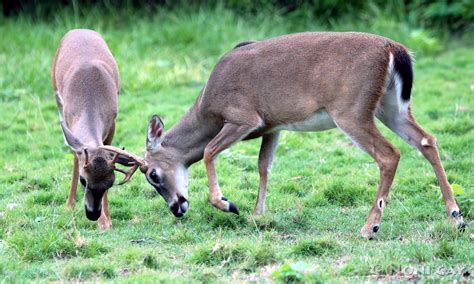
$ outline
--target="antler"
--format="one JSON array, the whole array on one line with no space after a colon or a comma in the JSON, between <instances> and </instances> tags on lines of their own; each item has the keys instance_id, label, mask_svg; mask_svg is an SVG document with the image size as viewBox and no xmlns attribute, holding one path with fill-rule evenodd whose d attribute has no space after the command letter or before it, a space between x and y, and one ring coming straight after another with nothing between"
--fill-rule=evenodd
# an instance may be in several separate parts
<instances>
[{"instance_id":1,"label":"antler","mask_svg":"<svg viewBox=\"0 0 474 284\"><path fill-rule=\"evenodd\" d=\"M100 146L99 148L107 151L115 153L115 154L111 162L111 163L116 171L123 173L125 176L123 180L119 183L117 184L121 185L124 184L129 181L135 172L140 166L141 171L146 171L147 169L147 164L145 160L132 153L127 151L123 148L122 149L112 146L107 145L105 146ZM119 155L122 155L134 161L131 165L132 166L129 171L126 171L115 167L115 164L118 159Z\"/></svg>"}]
</instances>

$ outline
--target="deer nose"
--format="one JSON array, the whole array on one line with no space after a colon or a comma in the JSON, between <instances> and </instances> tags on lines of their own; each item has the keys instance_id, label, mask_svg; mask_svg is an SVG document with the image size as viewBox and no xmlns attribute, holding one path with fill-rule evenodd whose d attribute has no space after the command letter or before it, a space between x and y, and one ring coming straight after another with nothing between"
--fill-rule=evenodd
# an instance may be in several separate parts
<instances>
[{"instance_id":1,"label":"deer nose","mask_svg":"<svg viewBox=\"0 0 474 284\"><path fill-rule=\"evenodd\" d=\"M181 195L178 199L179 204L182 211L184 213L188 210L189 206L189 201L188 203L187 199L182 196Z\"/></svg>"},{"instance_id":2,"label":"deer nose","mask_svg":"<svg viewBox=\"0 0 474 284\"><path fill-rule=\"evenodd\" d=\"M101 209L95 210L88 210L87 206L85 206L86 217L90 220L93 221L97 221L101 215Z\"/></svg>"},{"instance_id":3,"label":"deer nose","mask_svg":"<svg viewBox=\"0 0 474 284\"><path fill-rule=\"evenodd\" d=\"M179 196L178 201L173 203L169 208L176 217L182 217L189 207L189 203L186 198L182 197L184 196Z\"/></svg>"}]
</instances>

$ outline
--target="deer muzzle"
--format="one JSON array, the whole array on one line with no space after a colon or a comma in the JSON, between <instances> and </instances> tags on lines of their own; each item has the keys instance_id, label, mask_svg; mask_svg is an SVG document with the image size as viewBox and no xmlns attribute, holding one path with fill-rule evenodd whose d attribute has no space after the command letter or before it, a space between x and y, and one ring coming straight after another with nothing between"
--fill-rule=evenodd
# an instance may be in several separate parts
<instances>
[{"instance_id":1,"label":"deer muzzle","mask_svg":"<svg viewBox=\"0 0 474 284\"><path fill-rule=\"evenodd\" d=\"M101 215L102 208L102 204L101 204L103 193L101 195L94 192L87 188L86 188L84 204L85 202L85 210L86 216L89 220L94 221L98 220Z\"/></svg>"},{"instance_id":2,"label":"deer muzzle","mask_svg":"<svg viewBox=\"0 0 474 284\"><path fill-rule=\"evenodd\" d=\"M169 207L171 211L175 217L181 217L185 214L189 207L189 203L186 198L182 197L184 196L179 196L178 200L171 204Z\"/></svg>"}]
</instances>

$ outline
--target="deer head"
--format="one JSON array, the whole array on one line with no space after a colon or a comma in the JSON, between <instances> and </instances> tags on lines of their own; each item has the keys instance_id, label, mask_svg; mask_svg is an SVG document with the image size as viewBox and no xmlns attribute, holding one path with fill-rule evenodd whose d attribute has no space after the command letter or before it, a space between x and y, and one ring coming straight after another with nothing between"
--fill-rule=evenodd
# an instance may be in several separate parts
<instances>
[{"instance_id":1,"label":"deer head","mask_svg":"<svg viewBox=\"0 0 474 284\"><path fill-rule=\"evenodd\" d=\"M148 181L164 199L172 213L177 217L181 217L188 210L189 204L187 199L188 193L188 171L184 164L180 162L179 155L168 149L162 144L164 133L164 124L157 115L153 115L148 126L147 135L145 159L140 158L133 154L122 149L110 146L102 146L101 149L107 150L134 160L135 166L140 168L141 172L144 173Z\"/></svg>"},{"instance_id":2,"label":"deer head","mask_svg":"<svg viewBox=\"0 0 474 284\"><path fill-rule=\"evenodd\" d=\"M135 162L126 156L112 153L99 147L88 147L73 134L63 121L61 124L63 131L65 140L72 150L78 159L79 175L79 180L85 192L84 198L86 215L88 219L96 221L100 216L102 208L101 200L104 194L114 183L115 179L115 170L125 174L125 179L118 184L126 183L137 168L134 168ZM133 168L131 168L129 172L116 168L116 163Z\"/></svg>"}]
</instances>

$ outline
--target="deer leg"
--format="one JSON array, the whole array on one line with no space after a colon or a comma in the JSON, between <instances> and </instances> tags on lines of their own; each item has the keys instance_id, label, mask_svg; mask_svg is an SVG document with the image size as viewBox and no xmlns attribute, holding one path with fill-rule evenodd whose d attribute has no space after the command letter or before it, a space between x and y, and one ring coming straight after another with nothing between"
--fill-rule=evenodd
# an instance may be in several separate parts
<instances>
[{"instance_id":1,"label":"deer leg","mask_svg":"<svg viewBox=\"0 0 474 284\"><path fill-rule=\"evenodd\" d=\"M260 180L258 197L254 211L254 215L262 215L265 210L265 202L267 190L267 186L268 176L271 170L274 155L278 142L279 132L266 134L262 138L262 142L260 151L259 156L258 164Z\"/></svg>"},{"instance_id":2,"label":"deer leg","mask_svg":"<svg viewBox=\"0 0 474 284\"><path fill-rule=\"evenodd\" d=\"M72 208L74 205L76 197L76 194L79 176L78 163L78 159L76 155L74 153L74 162L72 178L71 182L70 191L68 197L66 206L68 207L66 208Z\"/></svg>"},{"instance_id":3,"label":"deer leg","mask_svg":"<svg viewBox=\"0 0 474 284\"><path fill-rule=\"evenodd\" d=\"M98 220L98 225L101 230L105 230L110 228L112 227L112 223L108 206L108 191L105 191L105 192L102 198L102 210L100 218Z\"/></svg>"},{"instance_id":4,"label":"deer leg","mask_svg":"<svg viewBox=\"0 0 474 284\"><path fill-rule=\"evenodd\" d=\"M104 194L102 198L102 210L101 215L98 220L98 225L99 229L104 230L106 230L112 227L112 223L109 210L108 203L108 189ZM115 122L112 126L109 134L104 141L104 145L111 145L114 134L115 128Z\"/></svg>"},{"instance_id":5,"label":"deer leg","mask_svg":"<svg viewBox=\"0 0 474 284\"><path fill-rule=\"evenodd\" d=\"M435 137L425 131L415 120L410 111L408 111L406 116L392 117L381 117L381 120L392 130L408 143L418 149L431 164L437 177L440 186L448 216L457 225L459 229L464 230L465 226L462 215L455 200L453 191L439 157L439 152Z\"/></svg>"},{"instance_id":6,"label":"deer leg","mask_svg":"<svg viewBox=\"0 0 474 284\"><path fill-rule=\"evenodd\" d=\"M239 214L238 208L233 203L229 201L223 196L220 188L218 182L215 165L215 159L218 154L243 138L257 128L246 125L240 125L229 123L225 123L223 128L221 130L207 145L205 149L203 158L205 163L208 179L209 192L210 196L210 201L213 206L223 211Z\"/></svg>"},{"instance_id":7,"label":"deer leg","mask_svg":"<svg viewBox=\"0 0 474 284\"><path fill-rule=\"evenodd\" d=\"M111 145L112 143L113 138L115 130L115 122L114 122L108 135L104 141L103 140L104 145Z\"/></svg>"},{"instance_id":8,"label":"deer leg","mask_svg":"<svg viewBox=\"0 0 474 284\"><path fill-rule=\"evenodd\" d=\"M358 146L373 157L377 162L380 172L380 180L375 200L373 204L366 222L361 231L362 236L371 239L375 233L379 230L382 216L382 212L392 184L400 157L400 151L384 138L375 125L373 119L366 123L361 124L361 122L348 120L344 121L336 121L338 125L354 142Z\"/></svg>"}]
</instances>

